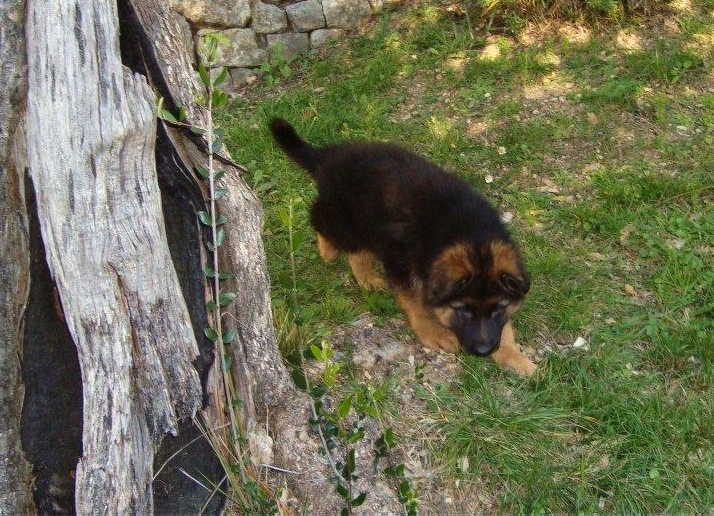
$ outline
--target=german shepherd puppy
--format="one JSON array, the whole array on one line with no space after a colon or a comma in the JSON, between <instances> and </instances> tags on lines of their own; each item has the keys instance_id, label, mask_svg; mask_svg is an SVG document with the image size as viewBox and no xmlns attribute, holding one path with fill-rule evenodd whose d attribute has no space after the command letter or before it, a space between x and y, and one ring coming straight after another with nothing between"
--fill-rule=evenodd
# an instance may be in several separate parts
<instances>
[{"instance_id":1,"label":"german shepherd puppy","mask_svg":"<svg viewBox=\"0 0 714 516\"><path fill-rule=\"evenodd\" d=\"M509 318L519 306L530 288L530 279L518 250L501 221L498 213L462 179L441 169L418 155L391 144L347 142L316 148L304 141L287 121L275 118L269 125L274 138L291 159L307 170L316 183L318 195L311 209L311 222L317 233L319 255L329 263L345 252L357 282L366 289L391 288L419 340L430 349L456 353L461 345L466 351L479 356L491 356L495 362L524 376L535 371L535 365L518 350ZM382 263L386 282L374 271L375 259Z\"/></svg>"}]
</instances>

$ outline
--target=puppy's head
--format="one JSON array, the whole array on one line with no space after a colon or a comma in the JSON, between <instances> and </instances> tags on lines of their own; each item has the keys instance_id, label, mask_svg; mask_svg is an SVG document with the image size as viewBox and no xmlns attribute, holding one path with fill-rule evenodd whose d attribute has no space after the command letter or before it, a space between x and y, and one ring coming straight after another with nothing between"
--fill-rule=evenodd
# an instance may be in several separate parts
<instances>
[{"instance_id":1,"label":"puppy's head","mask_svg":"<svg viewBox=\"0 0 714 516\"><path fill-rule=\"evenodd\" d=\"M510 241L498 239L476 245L468 244L457 244L447 247L432 264L425 292L427 302L439 322L453 331L466 351L479 356L489 355L498 349L504 325L519 306L530 288L530 279L516 246Z\"/></svg>"}]
</instances>

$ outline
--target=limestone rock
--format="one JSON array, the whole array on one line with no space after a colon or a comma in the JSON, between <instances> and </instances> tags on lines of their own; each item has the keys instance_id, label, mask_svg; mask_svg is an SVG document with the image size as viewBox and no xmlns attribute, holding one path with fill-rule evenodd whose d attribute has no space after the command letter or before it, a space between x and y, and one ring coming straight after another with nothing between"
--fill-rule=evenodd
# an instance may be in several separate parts
<instances>
[{"instance_id":1,"label":"limestone rock","mask_svg":"<svg viewBox=\"0 0 714 516\"><path fill-rule=\"evenodd\" d=\"M286 7L286 13L295 31L300 32L306 32L325 27L325 17L319 0L307 0L295 3Z\"/></svg>"},{"instance_id":2,"label":"limestone rock","mask_svg":"<svg viewBox=\"0 0 714 516\"><path fill-rule=\"evenodd\" d=\"M252 29L228 29L219 32L226 38L227 42L219 45L219 54L216 65L218 66L241 67L251 67L258 66L268 60L268 54L266 50L258 46L255 33ZM204 31L199 31L200 37Z\"/></svg>"},{"instance_id":3,"label":"limestone rock","mask_svg":"<svg viewBox=\"0 0 714 516\"><path fill-rule=\"evenodd\" d=\"M296 57L299 53L309 49L310 47L309 36L305 33L283 33L281 34L270 34L266 37L267 41L268 47L272 53L277 45L281 45L281 54L284 59L291 60Z\"/></svg>"},{"instance_id":4,"label":"limestone rock","mask_svg":"<svg viewBox=\"0 0 714 516\"><path fill-rule=\"evenodd\" d=\"M250 19L251 15L250 0L170 0L170 5L171 9L185 17L191 23L200 26L213 25L221 27L245 27Z\"/></svg>"},{"instance_id":5,"label":"limestone rock","mask_svg":"<svg viewBox=\"0 0 714 516\"><path fill-rule=\"evenodd\" d=\"M370 17L371 13L371 9L368 0L323 0L322 4L327 26L329 28L355 29L361 23Z\"/></svg>"},{"instance_id":6,"label":"limestone rock","mask_svg":"<svg viewBox=\"0 0 714 516\"><path fill-rule=\"evenodd\" d=\"M326 43L327 41L340 38L344 35L345 31L338 29L319 29L314 31L310 35L310 44L312 48L316 48Z\"/></svg>"},{"instance_id":7,"label":"limestone rock","mask_svg":"<svg viewBox=\"0 0 714 516\"><path fill-rule=\"evenodd\" d=\"M287 29L287 17L285 12L278 7L266 3L258 2L253 7L253 15L251 27L256 33L263 34L271 34L283 32Z\"/></svg>"}]
</instances>

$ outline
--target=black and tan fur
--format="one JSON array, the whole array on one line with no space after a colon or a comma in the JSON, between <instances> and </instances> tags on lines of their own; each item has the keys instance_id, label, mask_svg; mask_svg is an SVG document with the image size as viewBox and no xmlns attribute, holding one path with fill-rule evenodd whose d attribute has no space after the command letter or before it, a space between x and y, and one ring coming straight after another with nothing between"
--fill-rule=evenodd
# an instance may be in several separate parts
<instances>
[{"instance_id":1,"label":"black and tan fur","mask_svg":"<svg viewBox=\"0 0 714 516\"><path fill-rule=\"evenodd\" d=\"M501 222L498 213L462 179L441 169L423 158L394 145L378 143L343 142L320 148L313 147L300 138L288 122L275 118L269 126L277 142L294 161L307 170L316 183L318 195L311 209L311 222L316 231L319 254L329 263L345 252L358 284L369 289L391 287L417 336L424 345L434 350L458 351L460 345L468 352L482 356L490 355L497 363L526 376L535 370L534 364L518 350L509 318L522 302L530 287L530 279L516 246ZM382 263L386 281L375 272L375 260Z\"/></svg>"}]
</instances>

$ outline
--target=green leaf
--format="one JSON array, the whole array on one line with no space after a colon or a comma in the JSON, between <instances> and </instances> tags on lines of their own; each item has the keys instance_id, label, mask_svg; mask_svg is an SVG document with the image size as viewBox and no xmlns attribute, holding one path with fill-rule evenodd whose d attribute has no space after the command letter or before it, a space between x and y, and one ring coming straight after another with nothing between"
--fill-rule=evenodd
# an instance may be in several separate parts
<instances>
[{"instance_id":1,"label":"green leaf","mask_svg":"<svg viewBox=\"0 0 714 516\"><path fill-rule=\"evenodd\" d=\"M216 33L211 33L206 36L204 40L206 60L210 63L214 63L217 57L218 40L215 36Z\"/></svg>"},{"instance_id":2,"label":"green leaf","mask_svg":"<svg viewBox=\"0 0 714 516\"><path fill-rule=\"evenodd\" d=\"M226 292L228 293L221 294L219 298L219 304L221 307L225 307L229 305L234 301L236 297L236 293Z\"/></svg>"},{"instance_id":3,"label":"green leaf","mask_svg":"<svg viewBox=\"0 0 714 516\"><path fill-rule=\"evenodd\" d=\"M203 64L199 62L198 69L199 76L201 80L201 81L206 87L210 86L210 77L208 72L206 68Z\"/></svg>"},{"instance_id":4,"label":"green leaf","mask_svg":"<svg viewBox=\"0 0 714 516\"><path fill-rule=\"evenodd\" d=\"M338 434L339 430L337 426L334 422L330 421L327 421L324 426L323 431L323 432L326 437L336 437Z\"/></svg>"},{"instance_id":5,"label":"green leaf","mask_svg":"<svg viewBox=\"0 0 714 516\"><path fill-rule=\"evenodd\" d=\"M214 90L212 94L212 104L214 108L220 108L224 106L228 103L229 97L225 92L218 90Z\"/></svg>"},{"instance_id":6,"label":"green leaf","mask_svg":"<svg viewBox=\"0 0 714 516\"><path fill-rule=\"evenodd\" d=\"M367 494L366 492L362 492L362 493L351 501L351 506L353 507L357 507L361 506L364 502L366 498Z\"/></svg>"},{"instance_id":7,"label":"green leaf","mask_svg":"<svg viewBox=\"0 0 714 516\"><path fill-rule=\"evenodd\" d=\"M211 146L211 152L215 154L219 153L221 151L223 144L223 140L224 139L218 138L214 140L212 145Z\"/></svg>"},{"instance_id":8,"label":"green leaf","mask_svg":"<svg viewBox=\"0 0 714 516\"><path fill-rule=\"evenodd\" d=\"M347 498L349 497L349 492L347 488L341 483L336 485L336 489L337 493L341 495L342 497Z\"/></svg>"},{"instance_id":9,"label":"green leaf","mask_svg":"<svg viewBox=\"0 0 714 516\"><path fill-rule=\"evenodd\" d=\"M303 233L298 233L296 232L293 236L291 249L292 253L296 253L299 249L305 239L305 234Z\"/></svg>"},{"instance_id":10,"label":"green leaf","mask_svg":"<svg viewBox=\"0 0 714 516\"><path fill-rule=\"evenodd\" d=\"M334 362L328 361L324 370L321 376L321 379L327 388L332 389L336 385L337 381L337 377L338 373L342 367L342 362Z\"/></svg>"},{"instance_id":11,"label":"green leaf","mask_svg":"<svg viewBox=\"0 0 714 516\"><path fill-rule=\"evenodd\" d=\"M234 276L232 272L222 272L218 274L219 281L220 280L224 280L229 279Z\"/></svg>"},{"instance_id":12,"label":"green leaf","mask_svg":"<svg viewBox=\"0 0 714 516\"><path fill-rule=\"evenodd\" d=\"M206 132L205 129L195 126L191 126L190 129L191 132L199 136L201 136Z\"/></svg>"},{"instance_id":13,"label":"green leaf","mask_svg":"<svg viewBox=\"0 0 714 516\"><path fill-rule=\"evenodd\" d=\"M339 419L344 419L347 415L352 405L353 394L348 394L340 404L339 404L337 412Z\"/></svg>"},{"instance_id":14,"label":"green leaf","mask_svg":"<svg viewBox=\"0 0 714 516\"><path fill-rule=\"evenodd\" d=\"M209 241L210 242L206 242L206 246L210 252L215 252L216 250L215 246Z\"/></svg>"},{"instance_id":15,"label":"green leaf","mask_svg":"<svg viewBox=\"0 0 714 516\"><path fill-rule=\"evenodd\" d=\"M225 175L225 171L218 171L214 176L214 181L220 181Z\"/></svg>"},{"instance_id":16,"label":"green leaf","mask_svg":"<svg viewBox=\"0 0 714 516\"><path fill-rule=\"evenodd\" d=\"M212 224L212 218L210 214L208 212L204 211L200 211L198 212L197 213L198 217L201 223L207 226L211 226Z\"/></svg>"},{"instance_id":17,"label":"green leaf","mask_svg":"<svg viewBox=\"0 0 714 516\"><path fill-rule=\"evenodd\" d=\"M384 443L389 447L391 447L394 443L394 436L392 427L388 427L390 428L387 428L384 434Z\"/></svg>"},{"instance_id":18,"label":"green leaf","mask_svg":"<svg viewBox=\"0 0 714 516\"><path fill-rule=\"evenodd\" d=\"M214 193L214 200L219 200L223 198L228 193L228 189L226 188L218 188Z\"/></svg>"},{"instance_id":19,"label":"green leaf","mask_svg":"<svg viewBox=\"0 0 714 516\"><path fill-rule=\"evenodd\" d=\"M222 337L223 339L223 343L226 344L230 344L234 339L236 334L236 330L234 329L230 329L224 333Z\"/></svg>"},{"instance_id":20,"label":"green leaf","mask_svg":"<svg viewBox=\"0 0 714 516\"><path fill-rule=\"evenodd\" d=\"M323 358L323 350L315 344L311 344L308 348L311 354L313 359L320 360L324 359Z\"/></svg>"},{"instance_id":21,"label":"green leaf","mask_svg":"<svg viewBox=\"0 0 714 516\"><path fill-rule=\"evenodd\" d=\"M222 85L227 81L228 75L228 68L226 67L221 67L220 72L216 78L213 83L214 87L218 87Z\"/></svg>"},{"instance_id":22,"label":"green leaf","mask_svg":"<svg viewBox=\"0 0 714 516\"><path fill-rule=\"evenodd\" d=\"M210 267L207 266L203 268L204 274L207 278L214 278L216 275L216 273L214 269Z\"/></svg>"},{"instance_id":23,"label":"green leaf","mask_svg":"<svg viewBox=\"0 0 714 516\"><path fill-rule=\"evenodd\" d=\"M170 112L166 110L162 110L159 114L160 118L167 121L171 123L177 124L179 123L176 117Z\"/></svg>"},{"instance_id":24,"label":"green leaf","mask_svg":"<svg viewBox=\"0 0 714 516\"><path fill-rule=\"evenodd\" d=\"M287 228L291 226L291 219L289 211L283 206L282 206L278 208L278 215L281 222L284 228Z\"/></svg>"},{"instance_id":25,"label":"green leaf","mask_svg":"<svg viewBox=\"0 0 714 516\"><path fill-rule=\"evenodd\" d=\"M347 462L345 466L346 469L349 473L351 476L356 470L356 460L355 451L354 449L350 449L347 458Z\"/></svg>"},{"instance_id":26,"label":"green leaf","mask_svg":"<svg viewBox=\"0 0 714 516\"><path fill-rule=\"evenodd\" d=\"M206 302L206 307L207 311L212 312L218 308L218 306L214 300L210 300Z\"/></svg>"},{"instance_id":27,"label":"green leaf","mask_svg":"<svg viewBox=\"0 0 714 516\"><path fill-rule=\"evenodd\" d=\"M177 117L179 122L184 122L187 118L187 111L185 107L179 107L178 113L178 117Z\"/></svg>"},{"instance_id":28,"label":"green leaf","mask_svg":"<svg viewBox=\"0 0 714 516\"><path fill-rule=\"evenodd\" d=\"M292 369L291 374L293 380L299 389L307 389L307 382L304 373L301 368L296 367Z\"/></svg>"},{"instance_id":29,"label":"green leaf","mask_svg":"<svg viewBox=\"0 0 714 516\"><path fill-rule=\"evenodd\" d=\"M220 215L215 222L218 227L226 222L227 222L227 218L225 216L221 215Z\"/></svg>"},{"instance_id":30,"label":"green leaf","mask_svg":"<svg viewBox=\"0 0 714 516\"><path fill-rule=\"evenodd\" d=\"M226 370L230 370L232 365L233 358L232 355L228 354L224 356L224 369Z\"/></svg>"},{"instance_id":31,"label":"green leaf","mask_svg":"<svg viewBox=\"0 0 714 516\"><path fill-rule=\"evenodd\" d=\"M208 327L204 329L204 335L212 342L216 342L217 338L218 340L218 335L215 329L211 328L212 327Z\"/></svg>"},{"instance_id":32,"label":"green leaf","mask_svg":"<svg viewBox=\"0 0 714 516\"><path fill-rule=\"evenodd\" d=\"M208 179L210 174L209 170L206 167L199 165L195 167L197 171L200 176L205 179Z\"/></svg>"},{"instance_id":33,"label":"green leaf","mask_svg":"<svg viewBox=\"0 0 714 516\"><path fill-rule=\"evenodd\" d=\"M325 388L321 386L315 386L310 390L310 394L314 399L318 399L321 397L327 392Z\"/></svg>"},{"instance_id":34,"label":"green leaf","mask_svg":"<svg viewBox=\"0 0 714 516\"><path fill-rule=\"evenodd\" d=\"M400 483L399 488L399 492L400 496L404 499L408 498L409 493L410 489L410 486L408 481L405 480Z\"/></svg>"},{"instance_id":35,"label":"green leaf","mask_svg":"<svg viewBox=\"0 0 714 516\"><path fill-rule=\"evenodd\" d=\"M215 242L216 247L220 247L223 244L225 240L225 231L223 228L219 228L216 234L216 244Z\"/></svg>"},{"instance_id":36,"label":"green leaf","mask_svg":"<svg viewBox=\"0 0 714 516\"><path fill-rule=\"evenodd\" d=\"M345 440L349 443L352 444L357 442L363 438L365 434L364 430L360 428L360 430L351 434L347 436Z\"/></svg>"}]
</instances>

